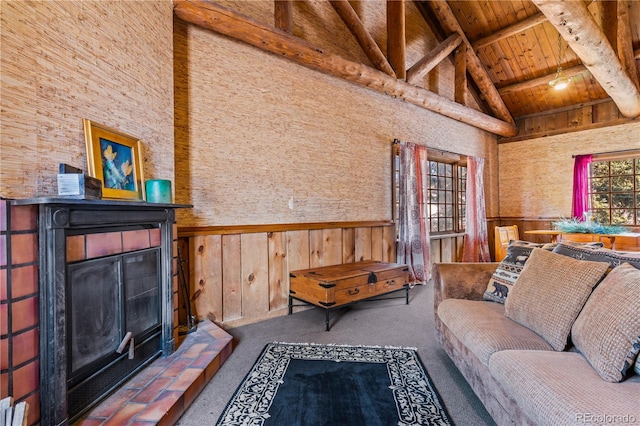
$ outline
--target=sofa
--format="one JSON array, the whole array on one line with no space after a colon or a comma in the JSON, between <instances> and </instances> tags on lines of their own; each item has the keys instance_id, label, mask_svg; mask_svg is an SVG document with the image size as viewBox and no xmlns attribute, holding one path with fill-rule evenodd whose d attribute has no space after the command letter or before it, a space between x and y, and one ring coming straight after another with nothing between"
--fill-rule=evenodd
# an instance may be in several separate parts
<instances>
[{"instance_id":1,"label":"sofa","mask_svg":"<svg viewBox=\"0 0 640 426\"><path fill-rule=\"evenodd\" d=\"M435 329L437 339L498 425L640 424L640 362L637 358L640 350L640 253L620 253L597 246L568 243L545 245L516 241L509 245L505 259L499 263L435 263L433 269Z\"/></svg>"}]
</instances>

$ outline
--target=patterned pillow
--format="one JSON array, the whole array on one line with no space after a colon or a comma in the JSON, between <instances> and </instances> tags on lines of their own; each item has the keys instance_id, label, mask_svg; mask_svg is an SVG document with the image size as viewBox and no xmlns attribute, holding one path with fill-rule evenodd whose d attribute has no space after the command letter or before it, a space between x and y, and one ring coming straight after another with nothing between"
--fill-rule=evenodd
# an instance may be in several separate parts
<instances>
[{"instance_id":1,"label":"patterned pillow","mask_svg":"<svg viewBox=\"0 0 640 426\"><path fill-rule=\"evenodd\" d=\"M609 263L577 260L541 249L533 249L505 304L505 316L530 329L538 334L558 352L565 349L573 323L590 295L594 286L601 280L609 267Z\"/></svg>"},{"instance_id":2,"label":"patterned pillow","mask_svg":"<svg viewBox=\"0 0 640 426\"><path fill-rule=\"evenodd\" d=\"M551 251L556 245L541 244L518 240L511 240L507 248L507 253L505 257L499 264L488 283L487 288L483 296L483 300L496 302L504 304L510 290L511 290L531 252L535 248L544 248Z\"/></svg>"},{"instance_id":3,"label":"patterned pillow","mask_svg":"<svg viewBox=\"0 0 640 426\"><path fill-rule=\"evenodd\" d=\"M640 349L640 271L628 263L624 264L613 269L592 293L572 327L572 340L576 347L587 359L602 378L609 382L619 382L623 380L628 370L633 364Z\"/></svg>"},{"instance_id":4,"label":"patterned pillow","mask_svg":"<svg viewBox=\"0 0 640 426\"><path fill-rule=\"evenodd\" d=\"M560 254L581 260L588 260L602 262L608 262L611 269L616 267L626 262L640 269L640 252L621 252L603 248L595 248L591 246L565 242L564 241L559 243L557 247L553 249L554 253Z\"/></svg>"}]
</instances>

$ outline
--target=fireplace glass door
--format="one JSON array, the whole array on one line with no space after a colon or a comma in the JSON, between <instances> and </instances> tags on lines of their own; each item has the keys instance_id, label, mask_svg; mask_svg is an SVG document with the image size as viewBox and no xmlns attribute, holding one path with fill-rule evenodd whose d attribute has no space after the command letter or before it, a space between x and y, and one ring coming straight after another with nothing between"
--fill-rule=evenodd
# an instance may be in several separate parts
<instances>
[{"instance_id":1,"label":"fireplace glass door","mask_svg":"<svg viewBox=\"0 0 640 426\"><path fill-rule=\"evenodd\" d=\"M78 262L68 266L67 310L68 326L67 341L68 361L69 415L76 415L96 403L161 352L160 338L161 330L161 316L159 266L160 250L155 248ZM131 333L132 340L123 342L127 333Z\"/></svg>"}]
</instances>

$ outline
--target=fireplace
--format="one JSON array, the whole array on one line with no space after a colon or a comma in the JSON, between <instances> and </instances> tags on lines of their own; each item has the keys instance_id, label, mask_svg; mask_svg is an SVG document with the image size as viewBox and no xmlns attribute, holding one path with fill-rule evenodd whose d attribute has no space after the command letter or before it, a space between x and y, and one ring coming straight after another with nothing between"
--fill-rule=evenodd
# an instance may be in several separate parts
<instances>
[{"instance_id":1,"label":"fireplace","mask_svg":"<svg viewBox=\"0 0 640 426\"><path fill-rule=\"evenodd\" d=\"M67 270L67 334L68 414L71 421L156 357L162 353L161 339L159 262L161 249L154 248L83 261L69 264Z\"/></svg>"},{"instance_id":2,"label":"fireplace","mask_svg":"<svg viewBox=\"0 0 640 426\"><path fill-rule=\"evenodd\" d=\"M175 208L188 206L135 202L47 198L15 201L15 204L38 204L38 221L40 277L40 399L41 425L59 425L71 423L155 359L173 353L177 334L176 313L173 302L177 292L173 260Z\"/></svg>"}]
</instances>

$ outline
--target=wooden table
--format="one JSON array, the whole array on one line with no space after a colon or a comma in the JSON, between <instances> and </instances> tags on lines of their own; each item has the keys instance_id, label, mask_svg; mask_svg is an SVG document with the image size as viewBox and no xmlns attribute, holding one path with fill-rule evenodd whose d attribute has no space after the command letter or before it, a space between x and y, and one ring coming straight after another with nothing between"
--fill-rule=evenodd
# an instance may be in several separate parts
<instances>
[{"instance_id":1,"label":"wooden table","mask_svg":"<svg viewBox=\"0 0 640 426\"><path fill-rule=\"evenodd\" d=\"M550 235L551 237L551 242L553 243L557 242L557 237L562 234L562 231L556 230L528 230L523 232L526 234L541 235Z\"/></svg>"},{"instance_id":2,"label":"wooden table","mask_svg":"<svg viewBox=\"0 0 640 426\"><path fill-rule=\"evenodd\" d=\"M634 233L626 232L628 233L606 234L578 233L572 233L564 232L557 230L529 230L524 232L525 234L542 235L551 235L551 241L555 243L558 239L558 236L567 235L575 235L589 237L593 238L596 237L601 241L601 237L608 238L611 244L611 249L616 251L616 237L629 237L636 238L640 237L640 233Z\"/></svg>"},{"instance_id":3,"label":"wooden table","mask_svg":"<svg viewBox=\"0 0 640 426\"><path fill-rule=\"evenodd\" d=\"M406 304L409 304L409 271L406 265L373 261L358 262L294 271L290 273L289 315L292 315L293 299L299 300L326 310L325 321L325 329L329 332L329 310L359 301L370 300L378 296L405 289Z\"/></svg>"}]
</instances>

